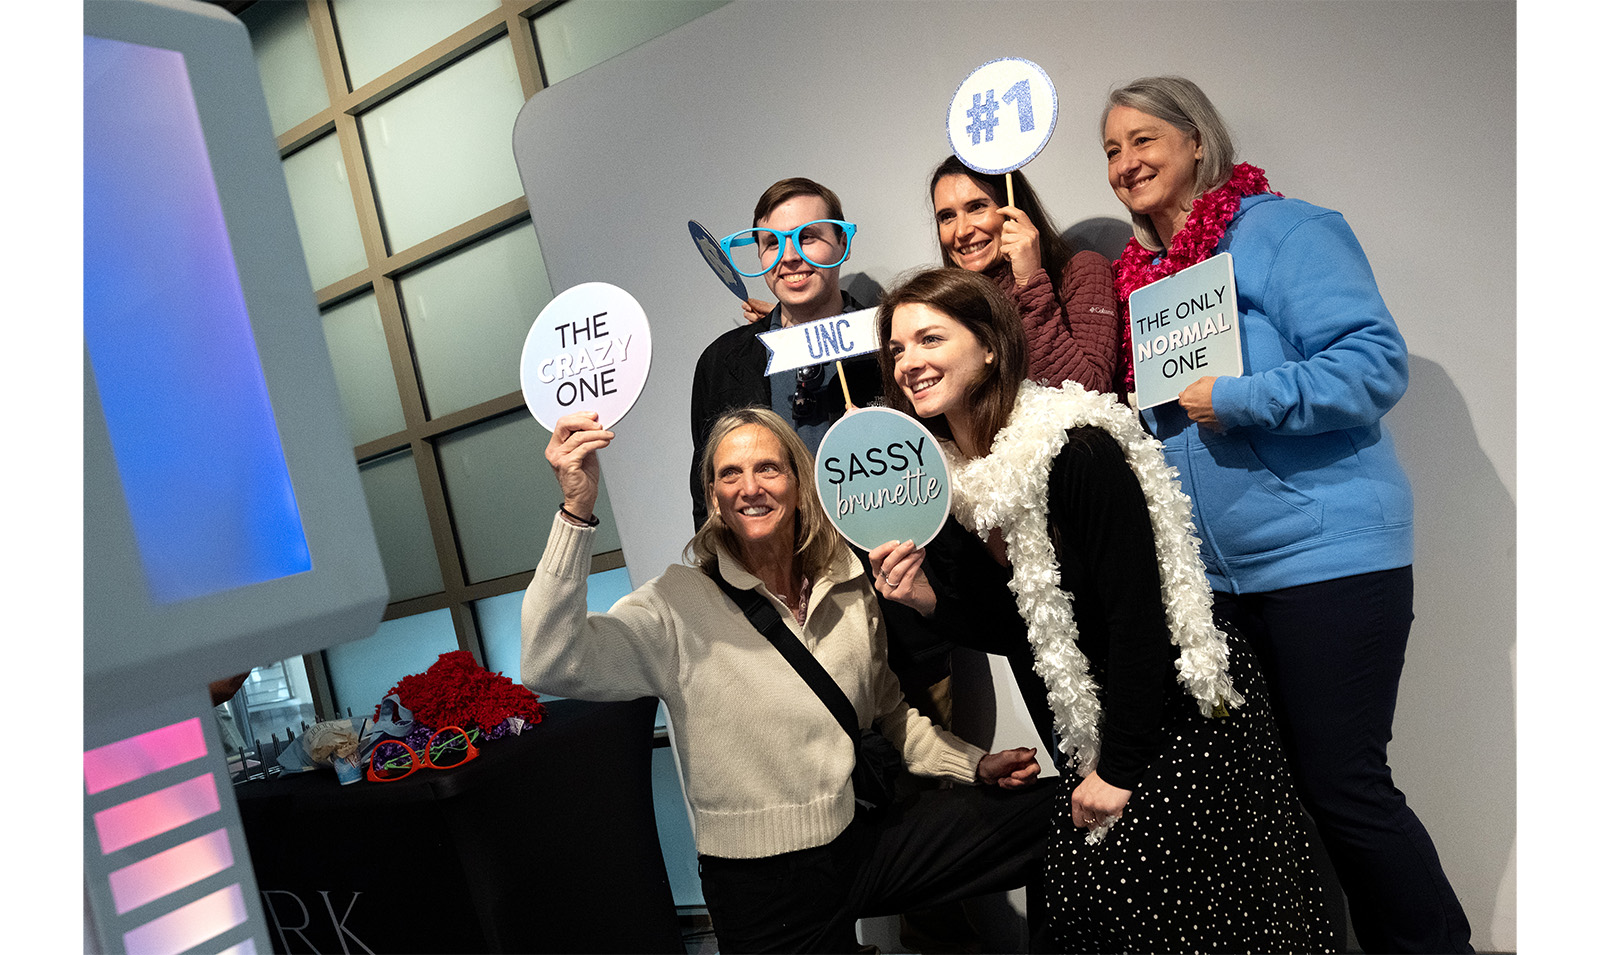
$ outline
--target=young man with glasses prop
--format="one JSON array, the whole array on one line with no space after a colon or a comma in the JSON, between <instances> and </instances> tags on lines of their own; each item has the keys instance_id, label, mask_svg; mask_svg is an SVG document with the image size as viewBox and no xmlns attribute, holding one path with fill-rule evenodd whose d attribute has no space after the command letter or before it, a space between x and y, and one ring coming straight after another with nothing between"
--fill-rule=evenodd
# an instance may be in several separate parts
<instances>
[{"instance_id":1,"label":"young man with glasses prop","mask_svg":"<svg viewBox=\"0 0 1600 955\"><path fill-rule=\"evenodd\" d=\"M835 362L766 376L768 351L757 336L772 329L802 324L866 307L840 288L840 268L848 258L856 226L845 221L839 199L832 190L807 178L788 178L771 185L756 204L751 227L724 239L732 264L746 277L762 277L778 302L767 316L726 332L704 349L695 369L691 399L692 459L690 463L690 486L695 528L703 524L707 515L706 498L697 476L707 434L714 421L727 411L750 406L769 407L789 422L814 454L825 432L845 412L845 396ZM882 393L875 360L871 354L843 362L850 397L857 406L866 406Z\"/></svg>"}]
</instances>

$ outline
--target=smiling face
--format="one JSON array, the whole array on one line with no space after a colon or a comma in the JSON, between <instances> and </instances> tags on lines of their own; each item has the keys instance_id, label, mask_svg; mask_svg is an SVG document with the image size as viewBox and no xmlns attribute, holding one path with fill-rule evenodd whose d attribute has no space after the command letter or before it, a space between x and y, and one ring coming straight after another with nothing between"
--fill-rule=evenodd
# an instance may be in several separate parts
<instances>
[{"instance_id":1,"label":"smiling face","mask_svg":"<svg viewBox=\"0 0 1600 955\"><path fill-rule=\"evenodd\" d=\"M786 241L778 264L763 275L768 287L783 305L786 325L825 316L838 309L840 268L819 269L806 262L799 254L793 242ZM757 226L781 231L793 229L809 222L832 217L824 198L814 195L800 195L779 204L768 215L757 222ZM831 227L818 227L824 230L815 240L842 245L843 240ZM808 254L817 261L827 262L827 257L818 257L817 251L808 248Z\"/></svg>"},{"instance_id":2,"label":"smiling face","mask_svg":"<svg viewBox=\"0 0 1600 955\"><path fill-rule=\"evenodd\" d=\"M760 424L748 424L731 431L718 445L713 457L714 503L720 518L748 552L765 547L793 549L798 499L796 478L781 441L770 431Z\"/></svg>"},{"instance_id":3,"label":"smiling face","mask_svg":"<svg viewBox=\"0 0 1600 955\"><path fill-rule=\"evenodd\" d=\"M942 415L959 445L968 419L970 395L974 387L986 377L994 356L964 324L939 309L920 303L913 302L897 306L892 316L888 347L893 363L895 381L909 400L917 416L925 419Z\"/></svg>"},{"instance_id":4,"label":"smiling face","mask_svg":"<svg viewBox=\"0 0 1600 955\"><path fill-rule=\"evenodd\" d=\"M1196 138L1163 120L1126 106L1117 106L1108 111L1104 129L1104 144L1108 165L1108 180L1116 196L1132 212L1148 216L1165 244L1183 226L1194 199L1197 167L1203 148Z\"/></svg>"},{"instance_id":5,"label":"smiling face","mask_svg":"<svg viewBox=\"0 0 1600 955\"><path fill-rule=\"evenodd\" d=\"M941 246L949 256L951 264L969 271L982 271L990 267L1000 256L1000 240L1005 220L999 211L1001 203L997 194L990 188L964 175L946 175L935 183L932 192L934 210Z\"/></svg>"}]
</instances>

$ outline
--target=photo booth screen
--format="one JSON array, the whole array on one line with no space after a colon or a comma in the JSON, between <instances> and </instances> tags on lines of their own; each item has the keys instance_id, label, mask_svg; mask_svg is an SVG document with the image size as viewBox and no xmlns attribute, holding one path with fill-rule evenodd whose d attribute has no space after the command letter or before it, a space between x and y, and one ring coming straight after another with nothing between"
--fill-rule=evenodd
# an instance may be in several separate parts
<instances>
[{"instance_id":1,"label":"photo booth screen","mask_svg":"<svg viewBox=\"0 0 1600 955\"><path fill-rule=\"evenodd\" d=\"M266 950L265 922L206 685L256 667L373 634L389 597L248 33L239 21L211 5L180 0L123 0L84 5L84 446L84 824L85 932L96 951Z\"/></svg>"},{"instance_id":2,"label":"photo booth screen","mask_svg":"<svg viewBox=\"0 0 1600 955\"><path fill-rule=\"evenodd\" d=\"M243 670L371 634L378 626L387 591L248 34L240 22L205 4L169 2L89 4L84 21L84 241L85 695L87 711L199 687Z\"/></svg>"}]
</instances>

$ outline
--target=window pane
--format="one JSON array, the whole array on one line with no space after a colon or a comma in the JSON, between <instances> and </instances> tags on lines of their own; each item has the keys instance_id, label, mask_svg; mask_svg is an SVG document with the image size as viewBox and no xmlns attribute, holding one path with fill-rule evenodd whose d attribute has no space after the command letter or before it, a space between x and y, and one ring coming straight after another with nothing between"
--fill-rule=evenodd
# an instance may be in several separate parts
<instances>
[{"instance_id":1,"label":"window pane","mask_svg":"<svg viewBox=\"0 0 1600 955\"><path fill-rule=\"evenodd\" d=\"M499 0L335 0L332 9L351 84L358 88L499 7Z\"/></svg>"},{"instance_id":2,"label":"window pane","mask_svg":"<svg viewBox=\"0 0 1600 955\"><path fill-rule=\"evenodd\" d=\"M524 591L518 591L477 601L473 604L485 657L485 667L520 682L521 626L520 617ZM606 612L623 596L633 590L625 567L589 575L587 608L592 612ZM536 690L545 701L561 698Z\"/></svg>"},{"instance_id":3,"label":"window pane","mask_svg":"<svg viewBox=\"0 0 1600 955\"><path fill-rule=\"evenodd\" d=\"M254 750L251 739L242 739L247 733L257 741L267 741L273 734L281 741L287 741L287 731L292 729L296 737L302 733L302 723L311 724L317 721L309 682L302 658L297 657L267 666L255 668L228 706L234 711L233 726L246 746ZM229 744L227 730L223 734L226 748Z\"/></svg>"},{"instance_id":4,"label":"window pane","mask_svg":"<svg viewBox=\"0 0 1600 955\"><path fill-rule=\"evenodd\" d=\"M405 676L421 673L437 662L439 655L459 649L450 611L441 609L421 614L384 621L374 635L365 639L336 645L325 650L330 685L338 712L342 716L348 708L356 718L372 716L384 696Z\"/></svg>"},{"instance_id":5,"label":"window pane","mask_svg":"<svg viewBox=\"0 0 1600 955\"><path fill-rule=\"evenodd\" d=\"M542 454L550 436L525 410L456 432L438 440L438 455L468 582L476 582L533 569L537 564L563 496ZM602 478L596 512L601 519L593 552L600 553L621 548Z\"/></svg>"},{"instance_id":6,"label":"window pane","mask_svg":"<svg viewBox=\"0 0 1600 955\"><path fill-rule=\"evenodd\" d=\"M273 134L277 136L329 107L330 102L310 23L307 6L303 3L254 3L238 16L248 29L270 113Z\"/></svg>"},{"instance_id":7,"label":"window pane","mask_svg":"<svg viewBox=\"0 0 1600 955\"><path fill-rule=\"evenodd\" d=\"M324 330L353 446L402 431L405 424L392 365L386 343L376 297L369 293L323 312Z\"/></svg>"},{"instance_id":8,"label":"window pane","mask_svg":"<svg viewBox=\"0 0 1600 955\"><path fill-rule=\"evenodd\" d=\"M515 681L520 682L520 615L524 591L516 591L476 601L472 604L483 650L485 669L498 672ZM540 693L542 701L554 698Z\"/></svg>"},{"instance_id":9,"label":"window pane","mask_svg":"<svg viewBox=\"0 0 1600 955\"><path fill-rule=\"evenodd\" d=\"M404 276L398 284L429 414L438 417L520 389L519 357L530 326L553 296L532 222L524 222L436 263Z\"/></svg>"},{"instance_id":10,"label":"window pane","mask_svg":"<svg viewBox=\"0 0 1600 955\"><path fill-rule=\"evenodd\" d=\"M283 165L294 215L314 288L321 288L364 269L367 263L346 169L336 135L329 135L286 158Z\"/></svg>"},{"instance_id":11,"label":"window pane","mask_svg":"<svg viewBox=\"0 0 1600 955\"><path fill-rule=\"evenodd\" d=\"M543 62L546 83L551 85L673 29L725 4L728 0L570 0L533 18L535 38Z\"/></svg>"},{"instance_id":12,"label":"window pane","mask_svg":"<svg viewBox=\"0 0 1600 955\"><path fill-rule=\"evenodd\" d=\"M360 465L359 470L378 547L383 563L392 603L443 590L441 571L429 527L413 453L405 450Z\"/></svg>"},{"instance_id":13,"label":"window pane","mask_svg":"<svg viewBox=\"0 0 1600 955\"><path fill-rule=\"evenodd\" d=\"M524 100L508 39L501 39L376 107L360 119L375 191L391 252L397 252L524 194L511 150L511 131Z\"/></svg>"},{"instance_id":14,"label":"window pane","mask_svg":"<svg viewBox=\"0 0 1600 955\"><path fill-rule=\"evenodd\" d=\"M703 906L705 902L698 873L698 860L684 796L671 748L659 747L652 751L652 790L658 837L666 866L675 906L680 908Z\"/></svg>"}]
</instances>

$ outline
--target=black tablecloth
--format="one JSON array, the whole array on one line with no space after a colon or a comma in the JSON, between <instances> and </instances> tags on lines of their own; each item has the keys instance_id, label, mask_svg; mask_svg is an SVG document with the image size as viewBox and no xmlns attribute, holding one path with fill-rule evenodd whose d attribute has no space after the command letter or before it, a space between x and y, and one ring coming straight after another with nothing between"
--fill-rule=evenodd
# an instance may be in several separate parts
<instances>
[{"instance_id":1,"label":"black tablecloth","mask_svg":"<svg viewBox=\"0 0 1600 955\"><path fill-rule=\"evenodd\" d=\"M398 782L340 785L330 769L239 784L235 790L275 951L282 953L335 952L683 952L674 904L656 833L651 796L651 756L656 700L642 699L626 703L550 702L546 719L515 736L480 744L480 757L453 770L421 770Z\"/></svg>"}]
</instances>

